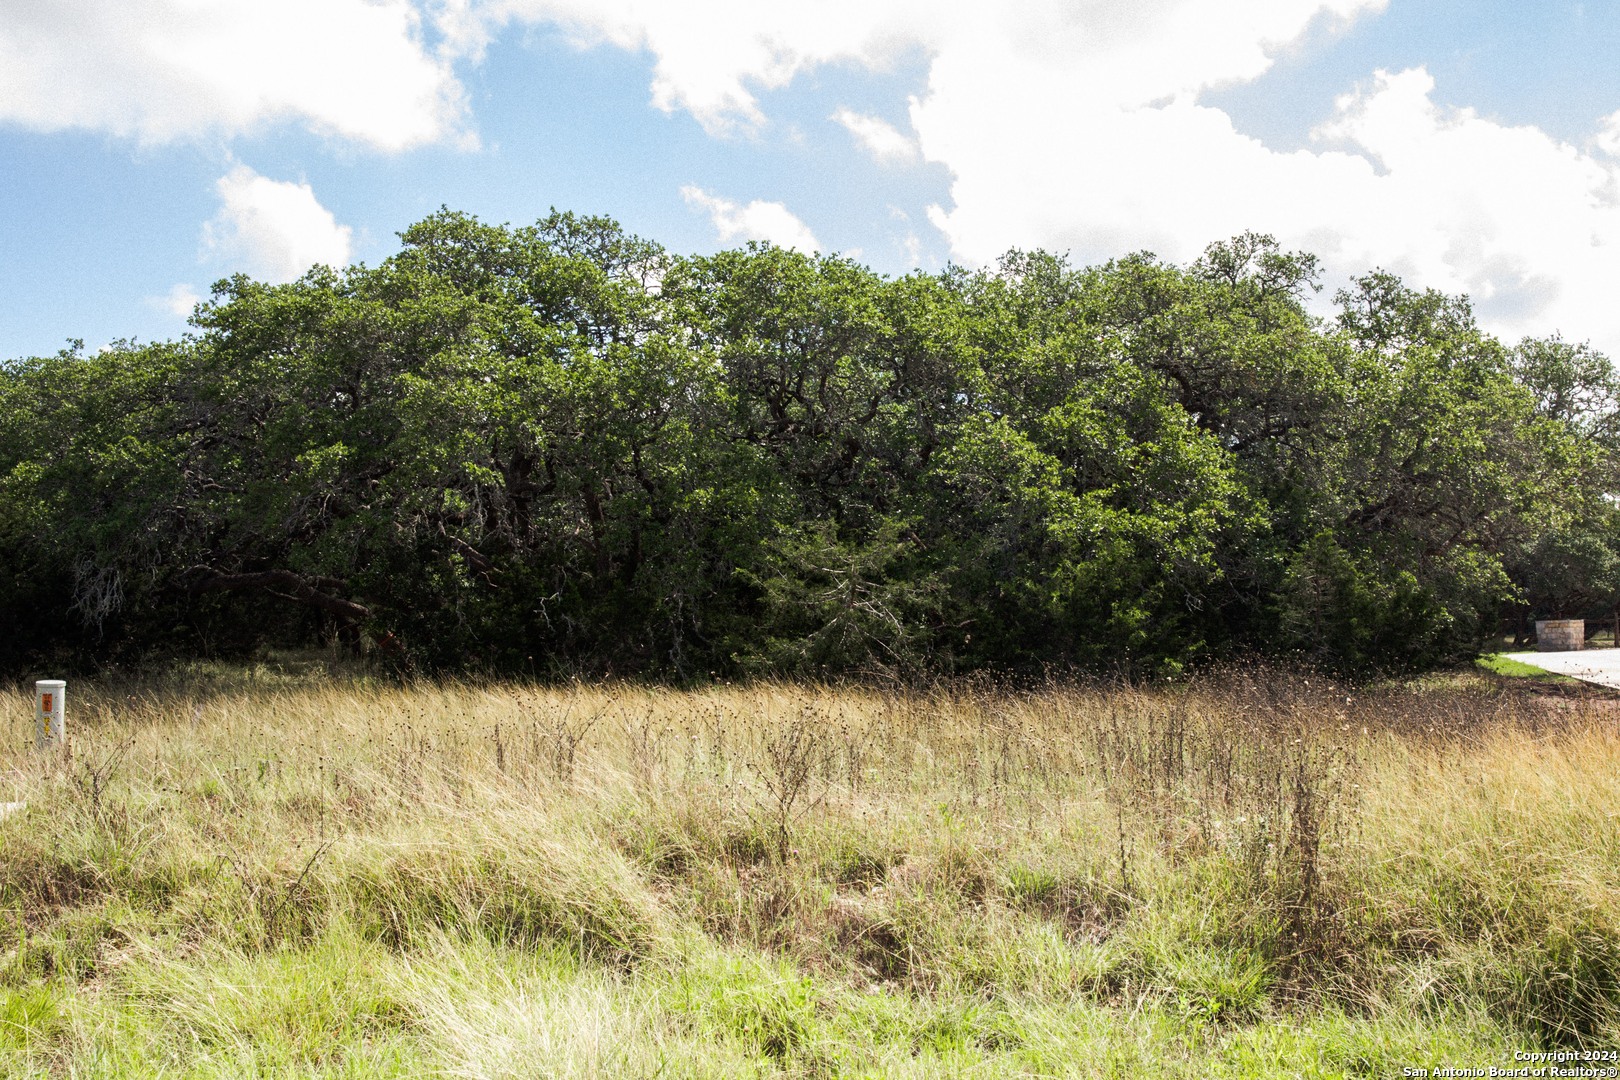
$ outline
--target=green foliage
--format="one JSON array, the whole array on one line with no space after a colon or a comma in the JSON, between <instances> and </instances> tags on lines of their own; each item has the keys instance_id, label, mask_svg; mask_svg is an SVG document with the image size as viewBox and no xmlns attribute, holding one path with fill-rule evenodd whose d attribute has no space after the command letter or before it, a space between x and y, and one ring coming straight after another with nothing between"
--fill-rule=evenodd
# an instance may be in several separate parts
<instances>
[{"instance_id":1,"label":"green foliage","mask_svg":"<svg viewBox=\"0 0 1620 1080\"><path fill-rule=\"evenodd\" d=\"M992 269L884 279L851 261L755 245L702 258L679 258L605 220L555 212L531 227L493 226L445 209L404 231L402 251L375 268L321 269L280 287L237 277L218 283L183 341L20 360L0 368L0 618L26 630L0 644L0 666L120 661L155 652L239 655L261 645L342 640L402 667L650 674L687 679L740 671L900 676L1059 664L1136 673L1176 672L1203 658L1250 651L1305 654L1322 666L1363 673L1439 664L1476 651L1504 612L1598 614L1620 603L1616 494L1620 383L1603 356L1553 337L1507 349L1478 329L1466 302L1372 273L1341 294L1335 322L1307 313L1317 262L1252 233L1215 245L1186 269L1140 254L1081 270L1046 252L1012 252Z\"/></svg>"}]
</instances>

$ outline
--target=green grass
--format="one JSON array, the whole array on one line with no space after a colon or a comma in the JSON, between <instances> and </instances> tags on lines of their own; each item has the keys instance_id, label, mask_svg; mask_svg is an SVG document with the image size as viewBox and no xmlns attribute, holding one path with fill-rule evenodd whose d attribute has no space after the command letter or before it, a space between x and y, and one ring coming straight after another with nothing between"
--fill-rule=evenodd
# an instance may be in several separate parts
<instances>
[{"instance_id":1,"label":"green grass","mask_svg":"<svg viewBox=\"0 0 1620 1080\"><path fill-rule=\"evenodd\" d=\"M1490 653L1473 662L1496 675L1506 675L1514 677L1559 678L1546 669L1497 653Z\"/></svg>"},{"instance_id":2,"label":"green grass","mask_svg":"<svg viewBox=\"0 0 1620 1080\"><path fill-rule=\"evenodd\" d=\"M813 1077L1384 1077L1414 1066L1511 1066L1515 1052L1620 1043L1620 736L1602 695L1525 696L1479 682L1359 691L1280 673L1232 673L1175 690L1055 688L1008 694L973 684L921 694L774 684L681 693L626 686L383 685L300 670L71 686L72 755L42 759L27 751L27 697L13 695L0 799L27 799L28 810L0 821L0 1075L50 1077Z\"/></svg>"}]
</instances>

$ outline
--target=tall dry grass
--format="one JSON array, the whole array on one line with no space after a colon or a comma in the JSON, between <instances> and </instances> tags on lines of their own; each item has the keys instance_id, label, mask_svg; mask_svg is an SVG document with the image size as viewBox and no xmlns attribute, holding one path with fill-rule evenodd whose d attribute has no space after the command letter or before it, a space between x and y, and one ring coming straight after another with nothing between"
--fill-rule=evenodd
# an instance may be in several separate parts
<instances>
[{"instance_id":1,"label":"tall dry grass","mask_svg":"<svg viewBox=\"0 0 1620 1080\"><path fill-rule=\"evenodd\" d=\"M201 1060L262 1073L368 1060L378 1073L625 1075L849 1072L941 1074L980 1058L1047 1075L1088 1029L1129 1032L1100 1054L1173 1036L1224 1053L1261 1053L1275 1025L1347 1025L1333 1044L1356 1046L1358 1023L1398 1032L1355 1059L1376 1062L1449 1031L1469 1047L1600 1046L1620 1041L1620 748L1614 703L1598 695L1549 696L1480 680L1366 691L1272 671L1231 671L1177 688L1049 686L1013 692L971 682L921 693L769 683L680 691L625 685L534 686L486 681L396 686L326 675L195 670L187 677L70 686L71 751L45 759L28 750L28 698L13 694L0 797L29 807L0 824L0 959L17 1063L79 1072ZM313 987L298 1013L269 1008L279 982ZM108 1047L146 1047L134 1066Z\"/></svg>"}]
</instances>

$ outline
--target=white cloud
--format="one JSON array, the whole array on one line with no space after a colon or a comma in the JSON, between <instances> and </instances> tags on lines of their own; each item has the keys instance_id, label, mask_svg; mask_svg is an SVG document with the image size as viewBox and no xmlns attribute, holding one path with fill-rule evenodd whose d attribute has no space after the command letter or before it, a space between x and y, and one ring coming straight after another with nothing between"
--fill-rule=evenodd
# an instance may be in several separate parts
<instances>
[{"instance_id":1,"label":"white cloud","mask_svg":"<svg viewBox=\"0 0 1620 1080\"><path fill-rule=\"evenodd\" d=\"M1198 104L1193 85L1173 72L1128 96L1105 94L1115 81L1082 93L1067 88L1058 68L1014 70L1010 51L991 67L1003 78L1019 81L1017 99L1049 101L1051 110L1040 117L985 98L990 88L984 70L934 68L929 95L912 110L926 156L951 166L953 206L930 213L960 259L984 262L1012 244L1068 248L1089 261L1145 247L1177 261L1191 258L1208 242L1250 228L1274 233L1286 244L1315 252L1340 276L1386 266L1417 284L1470 295L1485 326L1508 339L1558 330L1620 350L1620 309L1604 294L1620 273L1620 166L1529 127L1512 127L1434 102L1434 80L1423 70L1373 74L1367 84L1339 98L1314 134L1314 149L1281 154L1236 130L1226 113Z\"/></svg>"},{"instance_id":2,"label":"white cloud","mask_svg":"<svg viewBox=\"0 0 1620 1080\"><path fill-rule=\"evenodd\" d=\"M1605 117L1600 121L1598 131L1593 140L1594 147L1602 152L1615 157L1620 157L1620 110Z\"/></svg>"},{"instance_id":3,"label":"white cloud","mask_svg":"<svg viewBox=\"0 0 1620 1080\"><path fill-rule=\"evenodd\" d=\"M1253 228L1320 255L1339 276L1384 265L1419 285L1470 293L1486 326L1505 337L1556 330L1620 354L1620 308L1607 293L1620 274L1620 112L1597 120L1585 148L1439 103L1427 72L1367 73L1366 83L1330 105L1308 149L1280 153L1236 129L1228 114L1199 102L1206 90L1258 79L1281 53L1324 20L1342 23L1383 10L1388 0L1033 0L1015 5L988 5L979 0L829 0L816 6L747 4L732 0L460 0L461 40L472 44L508 20L550 21L582 43L646 51L654 58L653 103L664 110L687 109L712 133L753 129L766 122L756 92L781 87L818 64L853 63L878 69L904 53L928 58L928 86L908 106L915 139L844 109L835 117L879 158L908 144L952 174L950 201L928 214L960 261L985 263L1009 247L1047 246L1088 262L1143 248L1185 262L1213 240ZM720 225L742 236L744 208L706 203Z\"/></svg>"},{"instance_id":4,"label":"white cloud","mask_svg":"<svg viewBox=\"0 0 1620 1080\"><path fill-rule=\"evenodd\" d=\"M1371 86L1339 99L1335 117L1315 132L1322 141L1338 140L1371 156L1381 168L1344 192L1344 217L1335 227L1344 262L1391 261L1427 285L1472 295L1484 321L1506 337L1564 329L1574 336L1602 338L1612 350L1620 345L1620 313L1612 302L1612 284L1620 270L1620 166L1561 142L1535 127L1511 127L1483 118L1470 109L1446 109L1432 102L1433 79L1419 69L1394 74L1379 72Z\"/></svg>"},{"instance_id":5,"label":"white cloud","mask_svg":"<svg viewBox=\"0 0 1620 1080\"><path fill-rule=\"evenodd\" d=\"M814 253L822 249L810 229L780 202L752 201L745 206L689 185L680 190L688 205L708 213L723 244L752 240L769 242L779 247L797 249L806 253Z\"/></svg>"},{"instance_id":6,"label":"white cloud","mask_svg":"<svg viewBox=\"0 0 1620 1080\"><path fill-rule=\"evenodd\" d=\"M476 57L499 28L510 21L545 22L559 26L580 48L607 45L629 50L647 50L655 59L652 104L667 112L686 109L713 135L752 131L766 121L753 91L785 86L802 70L832 60L852 57L870 66L882 66L917 43L919 27L928 26L933 5L917 0L821 0L817 3L754 3L738 0L452 0L441 9L438 26L447 39L447 52Z\"/></svg>"},{"instance_id":7,"label":"white cloud","mask_svg":"<svg viewBox=\"0 0 1620 1080\"><path fill-rule=\"evenodd\" d=\"M841 107L831 117L848 130L868 153L881 164L905 164L916 160L919 154L916 142L881 118L863 115Z\"/></svg>"},{"instance_id":8,"label":"white cloud","mask_svg":"<svg viewBox=\"0 0 1620 1080\"><path fill-rule=\"evenodd\" d=\"M1291 213L1306 230L1337 215L1328 193L1369 170L1365 161L1346 153L1277 154L1236 130L1226 113L1197 103L1202 90L1255 78L1267 71L1273 55L1322 16L1347 17L1377 5L1348 0L1330 3L1247 0L1216 6L1192 0L1160 0L1138 20L1109 20L1118 9L1100 2L1081 6L1070 19L1045 10L1039 18L1008 18L953 39L933 60L927 93L912 105L912 118L925 158L946 164L953 173L952 206L930 213L960 259L983 263L1012 245L1069 248L1081 259L1097 259L1146 248L1176 260L1192 257L1208 242L1253 227L1290 235Z\"/></svg>"},{"instance_id":9,"label":"white cloud","mask_svg":"<svg viewBox=\"0 0 1620 1080\"><path fill-rule=\"evenodd\" d=\"M1144 248L1186 261L1210 241L1253 227L1320 254L1340 274L1385 265L1421 285L1471 293L1487 326L1506 336L1557 329L1620 354L1620 311L1603 289L1620 275L1620 111L1595 121L1583 146L1442 105L1426 71L1377 73L1329 107L1309 149L1280 153L1237 130L1225 112L1199 103L1205 90L1254 80L1320 20L1349 20L1381 11L1388 0L1039 0L1001 6L974 0L823 0L815 5L696 0L288 0L273 5L227 0L0 0L0 121L42 130L89 129L154 143L209 134L232 135L287 121L389 151L462 133L466 106L450 63L473 60L507 23L550 23L581 45L645 51L653 61L652 104L666 111L687 110L712 134L746 133L768 123L758 97L821 65L852 64L879 70L902 56L926 58L929 79L900 127L844 108L833 116L878 162L934 161L951 173L950 200L928 214L961 262L987 262L1010 246L1059 248L1086 262ZM304 185L276 183L239 168L219 182L223 208L204 233L209 247L281 280L316 262L346 262L351 239ZM809 250L819 247L809 229L782 204L759 200L744 205L689 187L685 199L710 215L724 242L754 237ZM442 47L426 47L416 3L432 10Z\"/></svg>"},{"instance_id":10,"label":"white cloud","mask_svg":"<svg viewBox=\"0 0 1620 1080\"><path fill-rule=\"evenodd\" d=\"M239 269L277 283L292 281L316 264L343 266L350 260L352 229L337 223L332 213L320 204L308 184L271 180L240 164L216 183L222 208L203 228L203 247L209 254L229 262L233 270Z\"/></svg>"},{"instance_id":11,"label":"white cloud","mask_svg":"<svg viewBox=\"0 0 1620 1080\"><path fill-rule=\"evenodd\" d=\"M420 18L409 0L278 0L274 3L205 0L0 0L0 120L38 130L91 129L155 144L208 134L235 135L281 121L299 121L320 132L392 151L457 134L464 115L462 92L446 60L428 54L420 38Z\"/></svg>"},{"instance_id":12,"label":"white cloud","mask_svg":"<svg viewBox=\"0 0 1620 1080\"><path fill-rule=\"evenodd\" d=\"M149 303L180 318L189 318L197 304L202 302L203 298L190 283L176 283L165 296L149 298Z\"/></svg>"},{"instance_id":13,"label":"white cloud","mask_svg":"<svg viewBox=\"0 0 1620 1080\"><path fill-rule=\"evenodd\" d=\"M1192 89L1252 78L1270 66L1272 54L1321 16L1344 18L1383 7L1388 0L1232 0L1218 5L1192 0L1033 0L1014 5L988 5L979 0L823 0L815 4L762 4L721 0L445 0L438 21L452 52L476 56L501 26L515 20L557 25L581 47L609 45L653 54L652 102L663 110L687 109L713 134L752 129L765 121L754 90L785 87L798 73L828 62L852 60L878 69L919 48L945 63L971 62L1004 45L1013 46L1013 70L1026 64L1057 69L1080 85L1114 84L1116 93L1146 101L1161 96L1165 72ZM992 81L1009 72L999 65L982 73ZM1045 104L1036 100L1025 107L1041 113Z\"/></svg>"}]
</instances>

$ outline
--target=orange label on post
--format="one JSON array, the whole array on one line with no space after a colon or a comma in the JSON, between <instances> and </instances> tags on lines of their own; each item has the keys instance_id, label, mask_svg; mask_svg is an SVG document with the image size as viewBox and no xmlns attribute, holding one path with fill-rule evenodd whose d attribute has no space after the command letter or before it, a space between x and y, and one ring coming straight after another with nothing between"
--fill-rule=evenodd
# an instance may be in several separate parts
<instances>
[{"instance_id":1,"label":"orange label on post","mask_svg":"<svg viewBox=\"0 0 1620 1080\"><path fill-rule=\"evenodd\" d=\"M48 714L52 712L53 706L53 695L50 693L44 693L42 696L42 710Z\"/></svg>"}]
</instances>

